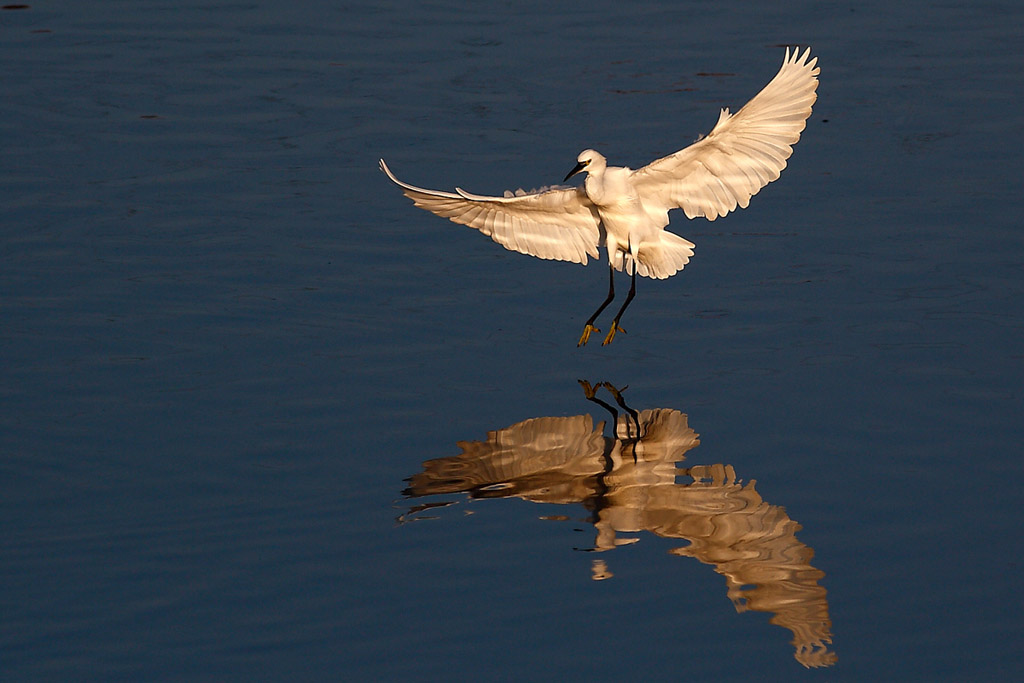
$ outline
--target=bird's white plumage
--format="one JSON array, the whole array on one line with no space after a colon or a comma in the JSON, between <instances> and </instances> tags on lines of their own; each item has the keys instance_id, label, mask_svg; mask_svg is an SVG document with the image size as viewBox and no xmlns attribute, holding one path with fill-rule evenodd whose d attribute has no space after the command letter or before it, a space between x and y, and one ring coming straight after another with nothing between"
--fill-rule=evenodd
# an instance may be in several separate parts
<instances>
[{"instance_id":1,"label":"bird's white plumage","mask_svg":"<svg viewBox=\"0 0 1024 683\"><path fill-rule=\"evenodd\" d=\"M579 154L577 169L589 173L582 187L549 189L497 197L474 195L459 188L453 193L421 188L399 181L381 159L380 167L417 206L482 232L509 249L541 258L586 264L589 256L598 257L597 247L606 247L611 267L648 277L667 278L684 267L693 253L693 243L663 229L668 225L668 210L681 208L688 218L703 217L711 220L748 205L750 198L768 183L778 178L803 130L816 97L818 68L808 49L801 54L788 48L780 71L763 90L732 116L726 108L709 134L688 147L637 170L607 166L605 158L591 149Z\"/></svg>"},{"instance_id":2,"label":"bird's white plumage","mask_svg":"<svg viewBox=\"0 0 1024 683\"><path fill-rule=\"evenodd\" d=\"M633 172L632 179L646 206L667 211L679 207L690 218L702 216L710 220L726 215L737 207L746 208L751 197L770 182L778 178L803 130L816 98L817 78L816 58L809 60L809 48L800 56L787 50L782 68L763 90L734 115L723 109L716 125L708 135L690 146Z\"/></svg>"},{"instance_id":3,"label":"bird's white plumage","mask_svg":"<svg viewBox=\"0 0 1024 683\"><path fill-rule=\"evenodd\" d=\"M596 208L586 196L582 188L561 188L504 197L475 196L459 188L453 193L415 187L397 179L382 159L380 167L417 206L458 223L478 229L506 248L541 258L586 264L589 256L597 258L600 239L600 218Z\"/></svg>"}]
</instances>

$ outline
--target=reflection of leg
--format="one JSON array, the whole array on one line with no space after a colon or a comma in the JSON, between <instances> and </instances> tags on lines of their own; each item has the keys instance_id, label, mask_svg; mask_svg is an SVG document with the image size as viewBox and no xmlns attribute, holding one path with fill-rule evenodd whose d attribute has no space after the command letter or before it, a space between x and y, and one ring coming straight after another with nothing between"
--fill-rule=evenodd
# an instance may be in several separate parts
<instances>
[{"instance_id":1,"label":"reflection of leg","mask_svg":"<svg viewBox=\"0 0 1024 683\"><path fill-rule=\"evenodd\" d=\"M636 269L634 263L634 267L631 280L631 286L626 299L622 306L613 320L611 328L602 345L607 345L612 341L617 331L626 332L619 324L622 315L633 299L635 295Z\"/></svg>"},{"instance_id":2,"label":"reflection of leg","mask_svg":"<svg viewBox=\"0 0 1024 683\"><path fill-rule=\"evenodd\" d=\"M611 302L614 298L614 269L609 265L609 291L606 299L588 320L585 324L584 330L578 343L578 346L585 345L589 339L591 332L601 332L593 324L596 319L600 314Z\"/></svg>"},{"instance_id":3,"label":"reflection of leg","mask_svg":"<svg viewBox=\"0 0 1024 683\"><path fill-rule=\"evenodd\" d=\"M624 386L621 390L616 388L608 382L603 382L596 386L591 385L588 381L578 380L588 400L603 407L611 414L615 443L620 444L625 451L626 447L631 447L634 463L638 460L634 446L642 437L639 419L639 413L626 404L621 394L628 387ZM602 386L611 393L618 405L629 414L633 424L631 426L627 418L626 427L626 435L624 439L619 439L619 425L618 421L619 411L609 403L596 397L596 390ZM636 430L636 436L628 435L633 425Z\"/></svg>"},{"instance_id":4,"label":"reflection of leg","mask_svg":"<svg viewBox=\"0 0 1024 683\"><path fill-rule=\"evenodd\" d=\"M596 394L597 387L592 386L589 381L585 380L578 380L578 382L584 390L585 396L588 400L593 399Z\"/></svg>"},{"instance_id":5,"label":"reflection of leg","mask_svg":"<svg viewBox=\"0 0 1024 683\"><path fill-rule=\"evenodd\" d=\"M639 418L639 413L627 405L622 396L622 392L626 390L629 386L624 386L621 390L617 389L607 381L602 384L613 396L617 404L631 416L636 429L636 437L629 437L629 426L627 422L627 438L632 438L639 439L643 437L640 427Z\"/></svg>"},{"instance_id":6,"label":"reflection of leg","mask_svg":"<svg viewBox=\"0 0 1024 683\"><path fill-rule=\"evenodd\" d=\"M611 413L613 420L613 424L617 423L618 412L615 408L603 400L596 398L596 390L602 386L608 385L607 383L599 384L593 387L587 380L578 380L579 384L583 387L585 396L588 400L601 406Z\"/></svg>"}]
</instances>

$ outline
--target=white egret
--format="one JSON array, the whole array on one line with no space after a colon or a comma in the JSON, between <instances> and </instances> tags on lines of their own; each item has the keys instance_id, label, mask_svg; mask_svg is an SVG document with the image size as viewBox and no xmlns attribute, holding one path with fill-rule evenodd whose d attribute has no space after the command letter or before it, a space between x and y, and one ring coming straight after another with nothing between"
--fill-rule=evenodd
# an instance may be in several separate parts
<instances>
[{"instance_id":1,"label":"white egret","mask_svg":"<svg viewBox=\"0 0 1024 683\"><path fill-rule=\"evenodd\" d=\"M614 271L626 271L632 278L629 292L603 343L608 344L621 329L620 319L635 295L636 275L660 279L671 277L689 262L695 244L666 230L669 209L682 209L688 218L703 217L712 221L739 207L746 208L751 197L770 182L778 178L806 124L816 98L818 68L808 49L801 53L787 49L781 69L762 91L734 114L723 108L716 124L707 136L679 151L636 170L608 165L604 156L592 149L584 150L565 180L580 172L588 173L582 187L552 187L530 192L507 192L501 197L475 195L457 187L454 193L421 188L399 181L381 158L379 167L418 207L479 230L506 248L541 258L586 264L589 256L598 258L598 247L606 247L610 269L608 297L586 322L578 346L587 343L597 317L614 299Z\"/></svg>"}]
</instances>

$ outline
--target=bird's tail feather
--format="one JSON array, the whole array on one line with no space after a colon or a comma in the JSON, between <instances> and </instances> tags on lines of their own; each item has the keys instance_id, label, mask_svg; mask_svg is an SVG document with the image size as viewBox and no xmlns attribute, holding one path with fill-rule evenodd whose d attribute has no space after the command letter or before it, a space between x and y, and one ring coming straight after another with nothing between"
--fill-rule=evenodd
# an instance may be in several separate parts
<instances>
[{"instance_id":1,"label":"bird's tail feather","mask_svg":"<svg viewBox=\"0 0 1024 683\"><path fill-rule=\"evenodd\" d=\"M643 242L637 252L635 266L639 275L658 279L664 279L670 277L683 268L689 261L693 253L694 244L679 236L667 231L660 231L660 242ZM631 270L632 263L626 263L627 272ZM627 253L626 260L631 262L632 258Z\"/></svg>"}]
</instances>

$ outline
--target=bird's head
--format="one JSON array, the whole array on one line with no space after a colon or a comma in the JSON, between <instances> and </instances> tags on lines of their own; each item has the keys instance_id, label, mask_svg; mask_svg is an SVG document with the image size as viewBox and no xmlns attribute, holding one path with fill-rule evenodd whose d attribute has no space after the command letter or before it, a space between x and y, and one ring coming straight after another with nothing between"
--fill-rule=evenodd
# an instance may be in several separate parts
<instances>
[{"instance_id":1,"label":"bird's head","mask_svg":"<svg viewBox=\"0 0 1024 683\"><path fill-rule=\"evenodd\" d=\"M587 149L580 153L577 158L577 164L568 174L563 181L564 182L576 174L585 170L592 173L604 168L606 164L606 159L599 153L591 149Z\"/></svg>"}]
</instances>

